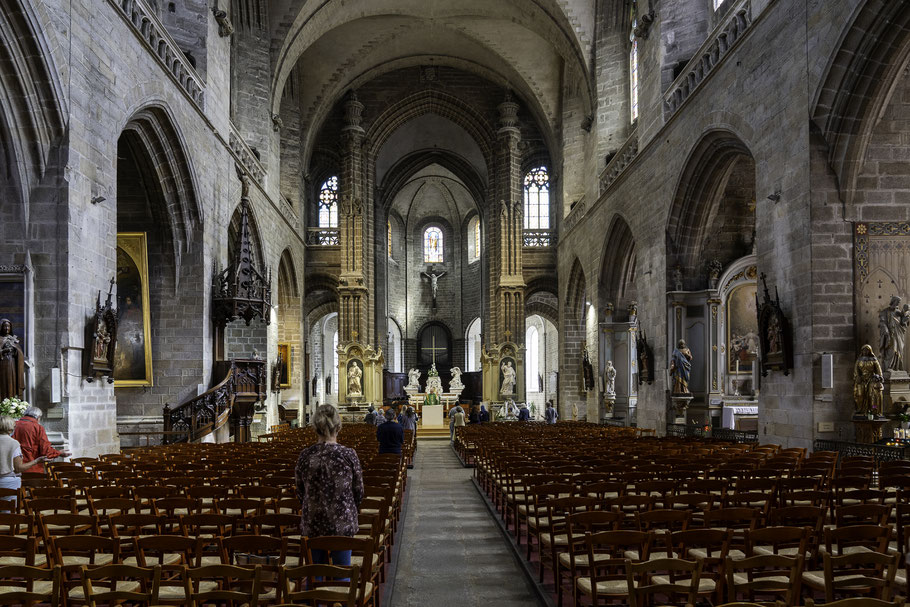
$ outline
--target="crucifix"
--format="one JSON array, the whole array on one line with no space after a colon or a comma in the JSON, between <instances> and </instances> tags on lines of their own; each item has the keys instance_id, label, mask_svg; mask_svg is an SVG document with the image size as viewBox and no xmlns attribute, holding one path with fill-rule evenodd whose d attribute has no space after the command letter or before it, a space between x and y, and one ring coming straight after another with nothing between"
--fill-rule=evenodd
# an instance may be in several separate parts
<instances>
[{"instance_id":1,"label":"crucifix","mask_svg":"<svg viewBox=\"0 0 910 607\"><path fill-rule=\"evenodd\" d=\"M443 351L447 349L442 347L438 348L436 346L436 337L434 334L432 337L432 347L428 349L431 351L432 357L432 362L435 366L436 351Z\"/></svg>"},{"instance_id":2,"label":"crucifix","mask_svg":"<svg viewBox=\"0 0 910 607\"><path fill-rule=\"evenodd\" d=\"M432 265L427 272L421 272L422 275L428 277L430 280L434 311L436 307L436 300L438 288L438 279L448 273L445 271L437 274L432 271Z\"/></svg>"}]
</instances>

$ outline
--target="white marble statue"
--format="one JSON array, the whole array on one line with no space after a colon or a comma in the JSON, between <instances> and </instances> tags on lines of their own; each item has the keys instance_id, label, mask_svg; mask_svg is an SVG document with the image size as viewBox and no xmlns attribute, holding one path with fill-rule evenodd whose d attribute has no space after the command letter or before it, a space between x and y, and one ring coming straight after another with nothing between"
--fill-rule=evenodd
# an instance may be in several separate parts
<instances>
[{"instance_id":1,"label":"white marble statue","mask_svg":"<svg viewBox=\"0 0 910 607\"><path fill-rule=\"evenodd\" d=\"M418 368L413 368L408 371L409 382L405 389L410 389L419 390L419 382L421 373Z\"/></svg>"},{"instance_id":2,"label":"white marble statue","mask_svg":"<svg viewBox=\"0 0 910 607\"><path fill-rule=\"evenodd\" d=\"M512 365L511 361L504 361L501 365L501 370L503 375L500 393L501 396L509 396L513 394L516 381L516 370Z\"/></svg>"},{"instance_id":3,"label":"white marble statue","mask_svg":"<svg viewBox=\"0 0 910 607\"><path fill-rule=\"evenodd\" d=\"M608 395L615 395L615 383L617 371L609 359L605 364L604 376L605 386L605 393Z\"/></svg>"},{"instance_id":4,"label":"white marble statue","mask_svg":"<svg viewBox=\"0 0 910 607\"><path fill-rule=\"evenodd\" d=\"M355 362L349 366L348 373L348 395L353 396L357 396L362 395L362 387L361 380L363 373L360 365Z\"/></svg>"},{"instance_id":5,"label":"white marble statue","mask_svg":"<svg viewBox=\"0 0 910 607\"><path fill-rule=\"evenodd\" d=\"M451 380L449 384L449 393L460 392L465 388L461 380L462 370L458 367L452 367L450 370L452 376Z\"/></svg>"}]
</instances>

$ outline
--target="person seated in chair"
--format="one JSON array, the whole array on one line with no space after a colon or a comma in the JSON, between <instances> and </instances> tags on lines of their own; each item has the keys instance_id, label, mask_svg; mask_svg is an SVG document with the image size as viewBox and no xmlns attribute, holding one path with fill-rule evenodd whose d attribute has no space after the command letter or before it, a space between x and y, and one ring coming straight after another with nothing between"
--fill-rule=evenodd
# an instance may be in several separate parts
<instances>
[{"instance_id":1,"label":"person seated in chair","mask_svg":"<svg viewBox=\"0 0 910 607\"><path fill-rule=\"evenodd\" d=\"M385 411L383 423L377 427L376 436L379 443L379 454L390 453L401 454L404 437L404 428L396 421L396 412L392 407Z\"/></svg>"}]
</instances>

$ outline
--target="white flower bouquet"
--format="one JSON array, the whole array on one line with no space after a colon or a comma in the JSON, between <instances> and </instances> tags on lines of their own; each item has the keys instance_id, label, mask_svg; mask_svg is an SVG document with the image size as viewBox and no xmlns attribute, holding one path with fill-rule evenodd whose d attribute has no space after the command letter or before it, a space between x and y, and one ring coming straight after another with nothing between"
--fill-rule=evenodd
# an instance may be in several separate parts
<instances>
[{"instance_id":1,"label":"white flower bouquet","mask_svg":"<svg viewBox=\"0 0 910 607\"><path fill-rule=\"evenodd\" d=\"M29 406L28 402L19 399L15 397L9 397L0 401L0 415L17 419L23 415Z\"/></svg>"}]
</instances>

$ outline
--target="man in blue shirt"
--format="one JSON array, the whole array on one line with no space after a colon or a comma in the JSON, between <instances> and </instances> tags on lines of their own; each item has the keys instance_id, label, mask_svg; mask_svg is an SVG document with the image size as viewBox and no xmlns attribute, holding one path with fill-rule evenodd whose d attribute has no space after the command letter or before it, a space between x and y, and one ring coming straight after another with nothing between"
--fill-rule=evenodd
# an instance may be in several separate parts
<instances>
[{"instance_id":1,"label":"man in blue shirt","mask_svg":"<svg viewBox=\"0 0 910 607\"><path fill-rule=\"evenodd\" d=\"M379 443L379 454L390 453L401 454L404 435L404 431L401 425L396 422L396 412L392 407L385 411L384 417L386 421L377 427L376 437Z\"/></svg>"}]
</instances>

